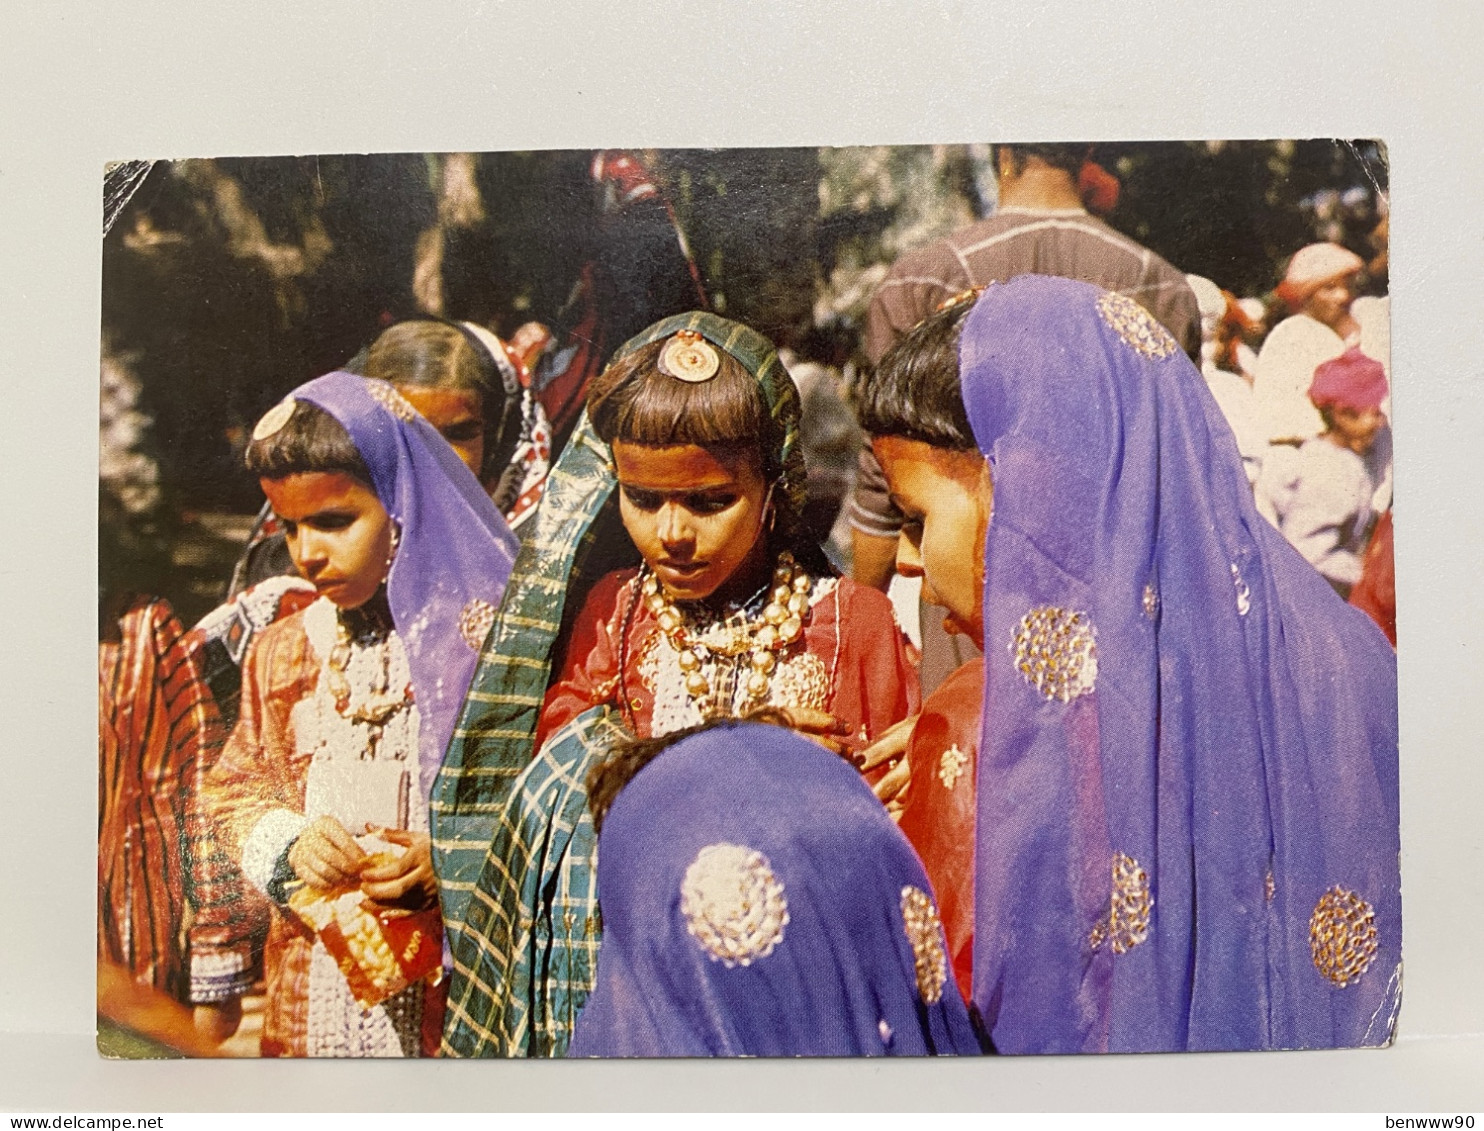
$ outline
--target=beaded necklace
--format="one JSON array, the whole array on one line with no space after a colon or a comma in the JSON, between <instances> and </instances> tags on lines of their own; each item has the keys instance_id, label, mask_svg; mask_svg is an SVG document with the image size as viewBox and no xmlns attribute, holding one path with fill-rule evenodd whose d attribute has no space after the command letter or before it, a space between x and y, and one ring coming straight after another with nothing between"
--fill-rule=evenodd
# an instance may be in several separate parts
<instances>
[{"instance_id":1,"label":"beaded necklace","mask_svg":"<svg viewBox=\"0 0 1484 1131\"><path fill-rule=\"evenodd\" d=\"M700 623L694 613L676 604L661 588L658 578L645 568L640 590L661 631L676 651L687 694L695 701L703 717L748 713L766 704L771 676L777 665L777 653L800 638L814 581L796 562L791 552L780 553L769 590L766 586L734 612L709 624ZM745 657L742 703L733 706L735 687L713 686L713 679L727 666L735 672L740 658ZM759 613L751 611L766 592L768 600Z\"/></svg>"}]
</instances>

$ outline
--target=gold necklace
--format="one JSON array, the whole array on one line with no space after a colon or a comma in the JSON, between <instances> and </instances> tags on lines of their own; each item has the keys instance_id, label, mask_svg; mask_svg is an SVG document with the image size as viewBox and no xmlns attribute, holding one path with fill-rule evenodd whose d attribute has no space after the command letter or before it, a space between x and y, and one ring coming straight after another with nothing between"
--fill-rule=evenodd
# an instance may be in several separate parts
<instances>
[{"instance_id":1,"label":"gold necklace","mask_svg":"<svg viewBox=\"0 0 1484 1131\"><path fill-rule=\"evenodd\" d=\"M801 637L813 582L787 549L780 554L773 574L771 594L761 613L750 620L740 613L711 628L703 638L688 622L688 616L668 597L651 571L642 583L642 594L661 631L676 651L687 694L699 704L712 694L712 685L705 669L705 657L747 656L748 673L742 687L746 696L736 713L745 714L766 704L771 676L777 666L777 653ZM731 704L717 704L701 713L707 717L732 713Z\"/></svg>"}]
</instances>

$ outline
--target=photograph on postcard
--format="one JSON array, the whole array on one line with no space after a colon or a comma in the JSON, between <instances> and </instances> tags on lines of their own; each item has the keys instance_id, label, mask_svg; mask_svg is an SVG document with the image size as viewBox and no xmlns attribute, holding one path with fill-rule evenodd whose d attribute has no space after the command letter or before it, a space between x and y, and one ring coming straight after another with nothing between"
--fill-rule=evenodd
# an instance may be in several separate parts
<instances>
[{"instance_id":1,"label":"photograph on postcard","mask_svg":"<svg viewBox=\"0 0 1484 1131\"><path fill-rule=\"evenodd\" d=\"M1387 153L1379 140L1231 140L352 155L118 161L104 171L99 502L98 1049L111 1057L616 1057L958 1055L1385 1047L1401 1010L1401 948Z\"/></svg>"}]
</instances>

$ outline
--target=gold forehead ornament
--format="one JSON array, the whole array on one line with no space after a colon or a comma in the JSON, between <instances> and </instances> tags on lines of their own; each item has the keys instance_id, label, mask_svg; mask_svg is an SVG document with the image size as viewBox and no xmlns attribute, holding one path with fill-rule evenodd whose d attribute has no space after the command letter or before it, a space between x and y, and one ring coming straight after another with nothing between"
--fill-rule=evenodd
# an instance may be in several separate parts
<instances>
[{"instance_id":1,"label":"gold forehead ornament","mask_svg":"<svg viewBox=\"0 0 1484 1131\"><path fill-rule=\"evenodd\" d=\"M291 417L297 404L296 400L291 396L286 398L265 413L255 426L252 433L253 442L264 440L275 434L285 426Z\"/></svg>"},{"instance_id":2,"label":"gold forehead ornament","mask_svg":"<svg viewBox=\"0 0 1484 1131\"><path fill-rule=\"evenodd\" d=\"M716 349L695 330L682 330L675 334L665 345L659 354L658 365L660 372L677 379L691 383L702 383L714 377L718 371L720 359Z\"/></svg>"}]
</instances>

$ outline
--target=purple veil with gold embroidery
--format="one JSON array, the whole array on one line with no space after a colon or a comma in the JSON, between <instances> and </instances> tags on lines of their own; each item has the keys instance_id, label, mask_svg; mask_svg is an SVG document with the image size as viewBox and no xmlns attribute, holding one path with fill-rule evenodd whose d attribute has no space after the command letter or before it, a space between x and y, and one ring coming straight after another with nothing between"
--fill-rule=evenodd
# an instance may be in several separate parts
<instances>
[{"instance_id":1,"label":"purple veil with gold embroidery","mask_svg":"<svg viewBox=\"0 0 1484 1131\"><path fill-rule=\"evenodd\" d=\"M386 585L392 618L405 647L420 718L420 777L424 797L429 795L472 677L480 646L503 595L519 543L479 483L444 439L387 383L337 371L299 386L291 396L322 408L345 428L372 476L372 489L402 532Z\"/></svg>"},{"instance_id":2,"label":"purple veil with gold embroidery","mask_svg":"<svg viewBox=\"0 0 1484 1131\"><path fill-rule=\"evenodd\" d=\"M1001 1053L1334 1047L1388 1043L1400 998L1400 908L1395 655L1373 623L1343 602L1255 510L1233 436L1200 375L1169 336L1132 301L1079 282L1029 276L987 289L963 324L959 361L966 410L993 477L993 511L984 546L985 708L978 777L974 1005Z\"/></svg>"},{"instance_id":3,"label":"purple veil with gold embroidery","mask_svg":"<svg viewBox=\"0 0 1484 1131\"><path fill-rule=\"evenodd\" d=\"M638 772L614 801L599 839L598 888L604 928L595 987L575 1025L568 1056L832 1056L974 1054L981 1049L950 971L939 917L926 874L907 840L852 766L809 739L777 726L736 722L681 738Z\"/></svg>"}]
</instances>

